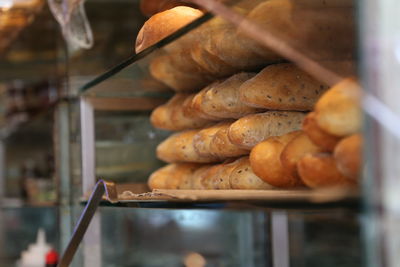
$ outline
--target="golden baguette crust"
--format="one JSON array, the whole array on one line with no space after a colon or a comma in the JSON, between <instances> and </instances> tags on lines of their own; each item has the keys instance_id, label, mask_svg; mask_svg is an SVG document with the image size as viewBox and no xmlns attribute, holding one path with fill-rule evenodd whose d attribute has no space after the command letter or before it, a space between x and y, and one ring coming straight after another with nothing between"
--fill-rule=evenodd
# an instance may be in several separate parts
<instances>
[{"instance_id":1,"label":"golden baguette crust","mask_svg":"<svg viewBox=\"0 0 400 267\"><path fill-rule=\"evenodd\" d=\"M281 111L267 111L269 112L249 115L242 118L233 123L229 129L228 134L229 140L234 144L244 149L250 150L256 145L269 137L282 135L293 131L301 129L301 124L305 114L301 112Z\"/></svg>"},{"instance_id":2,"label":"golden baguette crust","mask_svg":"<svg viewBox=\"0 0 400 267\"><path fill-rule=\"evenodd\" d=\"M199 117L195 112L187 113L183 113L183 107L184 103L188 98L190 99L194 95L179 93L173 96L168 102L156 108L152 113L150 117L150 121L154 127L174 131L179 131L189 129L194 129L206 126L210 121Z\"/></svg>"},{"instance_id":3,"label":"golden baguette crust","mask_svg":"<svg viewBox=\"0 0 400 267\"><path fill-rule=\"evenodd\" d=\"M213 88L218 86L221 82L222 81L214 81L214 82L210 84L194 95L191 101L185 102L183 106L183 112L186 113L191 113L195 112L199 117L209 120L213 120L215 121L222 120L219 118L211 115L204 112L203 111L201 107L202 99L205 94L210 90Z\"/></svg>"},{"instance_id":4,"label":"golden baguette crust","mask_svg":"<svg viewBox=\"0 0 400 267\"><path fill-rule=\"evenodd\" d=\"M211 81L210 77L201 73L190 73L176 68L173 64L170 55L163 55L155 58L150 62L149 69L152 76L159 81L163 83L172 89L178 92L190 92L197 91L207 85Z\"/></svg>"},{"instance_id":5,"label":"golden baguette crust","mask_svg":"<svg viewBox=\"0 0 400 267\"><path fill-rule=\"evenodd\" d=\"M218 170L211 178L211 184L213 189L222 189L226 190L228 189L232 189L230 183L230 176L233 170L236 166L233 161L228 163L224 163Z\"/></svg>"},{"instance_id":6,"label":"golden baguette crust","mask_svg":"<svg viewBox=\"0 0 400 267\"><path fill-rule=\"evenodd\" d=\"M308 111L313 109L314 105L319 98L329 87L316 80L293 64L289 63L282 63L268 66L255 76L242 84L240 88L240 100L246 104L251 106L273 110L281 110Z\"/></svg>"},{"instance_id":7,"label":"golden baguette crust","mask_svg":"<svg viewBox=\"0 0 400 267\"><path fill-rule=\"evenodd\" d=\"M222 122L224 123L219 123L214 125L210 127L205 128L201 130L194 136L193 141L193 145L195 150L199 155L210 158L220 159L218 155L213 155L211 152L211 147L213 138L215 135L221 128L228 127L231 125L231 122Z\"/></svg>"},{"instance_id":8,"label":"golden baguette crust","mask_svg":"<svg viewBox=\"0 0 400 267\"><path fill-rule=\"evenodd\" d=\"M362 112L360 106L360 102L362 91L358 83L353 78L348 78L338 83L324 94L317 103L315 107L316 119L318 125L323 130L332 135L340 136L341 137L357 133L361 130L362 118Z\"/></svg>"},{"instance_id":9,"label":"golden baguette crust","mask_svg":"<svg viewBox=\"0 0 400 267\"><path fill-rule=\"evenodd\" d=\"M157 170L151 174L148 180L148 184L151 189L183 189L185 186L185 181L187 181L189 177L191 177L195 170L202 166L202 165L190 163L181 163L179 164L169 164Z\"/></svg>"},{"instance_id":10,"label":"golden baguette crust","mask_svg":"<svg viewBox=\"0 0 400 267\"><path fill-rule=\"evenodd\" d=\"M179 29L195 20L203 15L203 12L197 9L192 8L183 6L179 6L174 8L158 13L154 15L148 20L144 24L140 30L137 37L136 42L135 48L136 54L140 52L175 32Z\"/></svg>"},{"instance_id":11,"label":"golden baguette crust","mask_svg":"<svg viewBox=\"0 0 400 267\"><path fill-rule=\"evenodd\" d=\"M316 154L308 154L303 157L297 164L299 174L302 180L307 186L312 188L333 187L346 187L353 186L357 183L355 181L348 178L339 172L332 154L324 153L318 153Z\"/></svg>"},{"instance_id":12,"label":"golden baguette crust","mask_svg":"<svg viewBox=\"0 0 400 267\"><path fill-rule=\"evenodd\" d=\"M189 130L173 134L157 146L156 153L159 159L169 163L180 162L208 163L217 161L219 160L212 156L202 156L197 153L195 149L193 144L193 140L194 136L198 133L198 130Z\"/></svg>"},{"instance_id":13,"label":"golden baguette crust","mask_svg":"<svg viewBox=\"0 0 400 267\"><path fill-rule=\"evenodd\" d=\"M338 170L347 177L358 181L361 172L362 158L362 138L361 134L356 134L345 138L340 141L337 145L334 151L334 157Z\"/></svg>"},{"instance_id":14,"label":"golden baguette crust","mask_svg":"<svg viewBox=\"0 0 400 267\"><path fill-rule=\"evenodd\" d=\"M316 121L315 116L315 112L311 112L304 118L302 126L303 131L306 133L312 142L322 149L328 152L332 152L337 144L340 140L340 137L335 136L326 132L319 127Z\"/></svg>"},{"instance_id":15,"label":"golden baguette crust","mask_svg":"<svg viewBox=\"0 0 400 267\"><path fill-rule=\"evenodd\" d=\"M255 74L242 72L234 75L223 81L207 88L199 93L200 94L196 108L200 110L203 113L209 116L224 119L234 118L235 119L240 118L246 115L258 112L260 109L248 106L239 100L239 87L247 80L255 76Z\"/></svg>"},{"instance_id":16,"label":"golden baguette crust","mask_svg":"<svg viewBox=\"0 0 400 267\"><path fill-rule=\"evenodd\" d=\"M255 146L252 150L250 154L250 163L254 173L263 180L267 183L273 186L278 187L289 188L301 186L302 184L301 180L286 174L285 170L283 166L280 158L281 154L285 147L290 141L301 133L300 131L295 131L284 135L280 136L271 137Z\"/></svg>"},{"instance_id":17,"label":"golden baguette crust","mask_svg":"<svg viewBox=\"0 0 400 267\"><path fill-rule=\"evenodd\" d=\"M255 175L251 167L249 157L242 157L234 162L235 167L231 173L229 179L231 188L234 189L260 190L271 189L274 187L262 180L262 179Z\"/></svg>"},{"instance_id":18,"label":"golden baguette crust","mask_svg":"<svg viewBox=\"0 0 400 267\"><path fill-rule=\"evenodd\" d=\"M295 137L285 146L280 156L280 159L286 174L296 179L300 179L297 168L297 163L304 155L309 154L323 152L323 149L315 145L305 133L301 132L302 133Z\"/></svg>"},{"instance_id":19,"label":"golden baguette crust","mask_svg":"<svg viewBox=\"0 0 400 267\"><path fill-rule=\"evenodd\" d=\"M249 152L247 149L243 149L236 145L231 142L228 136L228 132L231 125L231 123L227 123L222 125L221 126L213 136L209 147L209 150L211 154L222 159L236 157L249 154Z\"/></svg>"}]
</instances>

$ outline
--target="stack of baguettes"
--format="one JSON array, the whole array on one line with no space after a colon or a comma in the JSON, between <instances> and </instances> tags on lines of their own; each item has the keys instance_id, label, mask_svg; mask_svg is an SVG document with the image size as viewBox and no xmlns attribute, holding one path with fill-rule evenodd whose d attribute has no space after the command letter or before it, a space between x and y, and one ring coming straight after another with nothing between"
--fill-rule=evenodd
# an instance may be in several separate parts
<instances>
[{"instance_id":1,"label":"stack of baguettes","mask_svg":"<svg viewBox=\"0 0 400 267\"><path fill-rule=\"evenodd\" d=\"M176 91L175 95L165 104L155 109L151 116L151 122L155 127L177 132L160 144L157 149L157 157L170 164L152 173L148 183L151 189L267 189L275 187L292 188L306 185L312 187L352 184L351 179L349 183L335 182L315 182L303 181L303 177L311 177L310 162L321 156L320 164L328 164L324 157L331 154L312 154L314 158L305 158L309 153L331 151L309 145L312 133L318 127L314 122L312 130L307 123L319 112L307 114L328 87L315 79L291 63L282 63L281 58L271 51L244 36L232 25L219 18L215 18L163 49L165 53L152 61L149 68L152 75ZM141 51L202 15L202 11L189 7L179 6L154 15L146 22L139 33L136 44L136 52ZM269 1L248 1L237 7L237 11L253 19L259 19L267 25L272 22L275 30L288 26L286 21L270 19L265 15L265 19L260 16L276 9L282 11L289 9L290 0L271 0ZM324 179L322 170L319 179ZM329 29L333 35L336 29ZM305 135L301 130L303 124L304 131ZM340 157L340 152L334 153Z\"/></svg>"}]
</instances>

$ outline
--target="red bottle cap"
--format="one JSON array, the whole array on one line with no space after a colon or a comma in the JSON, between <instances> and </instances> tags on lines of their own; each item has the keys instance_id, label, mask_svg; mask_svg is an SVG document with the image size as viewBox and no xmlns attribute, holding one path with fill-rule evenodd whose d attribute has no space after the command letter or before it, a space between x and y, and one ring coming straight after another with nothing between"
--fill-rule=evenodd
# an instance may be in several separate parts
<instances>
[{"instance_id":1,"label":"red bottle cap","mask_svg":"<svg viewBox=\"0 0 400 267\"><path fill-rule=\"evenodd\" d=\"M46 264L53 264L53 265L58 263L58 253L53 249L51 249L46 255Z\"/></svg>"}]
</instances>

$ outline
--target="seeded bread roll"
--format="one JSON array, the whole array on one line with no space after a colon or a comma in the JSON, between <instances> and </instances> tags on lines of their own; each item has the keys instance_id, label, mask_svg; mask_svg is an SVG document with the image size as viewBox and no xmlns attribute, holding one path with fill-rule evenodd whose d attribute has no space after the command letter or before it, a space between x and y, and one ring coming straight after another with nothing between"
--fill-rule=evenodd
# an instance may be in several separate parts
<instances>
[{"instance_id":1,"label":"seeded bread roll","mask_svg":"<svg viewBox=\"0 0 400 267\"><path fill-rule=\"evenodd\" d=\"M163 83L172 89L178 92L190 92L197 91L209 84L212 79L208 76L197 72L193 73L187 72L176 68L173 63L171 55L164 55L156 57L150 63L149 69L152 76L159 81Z\"/></svg>"},{"instance_id":2,"label":"seeded bread roll","mask_svg":"<svg viewBox=\"0 0 400 267\"><path fill-rule=\"evenodd\" d=\"M306 133L312 142L325 151L330 152L332 152L339 141L340 137L335 136L328 133L321 129L318 125L315 118L315 112L311 112L304 118L302 126L303 131Z\"/></svg>"},{"instance_id":3,"label":"seeded bread roll","mask_svg":"<svg viewBox=\"0 0 400 267\"><path fill-rule=\"evenodd\" d=\"M273 110L282 110L305 111L312 110L314 105L319 98L328 88L320 82L316 80L293 64L289 63L282 63L268 66L255 76L242 84L240 88L240 100L246 104L255 107Z\"/></svg>"},{"instance_id":4,"label":"seeded bread roll","mask_svg":"<svg viewBox=\"0 0 400 267\"><path fill-rule=\"evenodd\" d=\"M302 181L296 177L287 174L285 169L281 161L281 154L287 144L302 132L298 131L294 131L281 136L277 136L271 137L260 143L253 148L250 154L250 162L253 172L264 181L269 184L276 187L289 188L298 187L303 185Z\"/></svg>"},{"instance_id":5,"label":"seeded bread roll","mask_svg":"<svg viewBox=\"0 0 400 267\"><path fill-rule=\"evenodd\" d=\"M174 8L158 13L153 16L148 20L145 23L139 32L136 41L136 53L140 52L161 40L175 32L181 28L195 20L203 15L203 11L189 7L183 6L179 6Z\"/></svg>"},{"instance_id":6,"label":"seeded bread roll","mask_svg":"<svg viewBox=\"0 0 400 267\"><path fill-rule=\"evenodd\" d=\"M173 134L157 146L157 156L159 159L169 163L180 162L206 163L218 161L219 160L212 156L202 156L197 153L195 149L193 144L193 140L194 136L198 133L198 130L189 130Z\"/></svg>"},{"instance_id":7,"label":"seeded bread roll","mask_svg":"<svg viewBox=\"0 0 400 267\"><path fill-rule=\"evenodd\" d=\"M332 155L327 153L319 153L315 154L308 154L303 157L297 164L299 174L303 182L309 187L313 188L334 187L347 187L356 185L355 181L346 177L340 173L336 165L336 163Z\"/></svg>"},{"instance_id":8,"label":"seeded bread roll","mask_svg":"<svg viewBox=\"0 0 400 267\"><path fill-rule=\"evenodd\" d=\"M297 179L300 179L297 168L297 163L304 155L309 154L318 153L324 151L320 147L316 146L304 132L302 132L292 139L285 147L280 155L280 159L283 167L287 175Z\"/></svg>"},{"instance_id":9,"label":"seeded bread roll","mask_svg":"<svg viewBox=\"0 0 400 267\"><path fill-rule=\"evenodd\" d=\"M239 87L246 81L254 76L254 73L246 73L242 72L234 75L227 79L208 88L200 93L198 108L201 112L213 117L224 119L234 118L235 119L240 118L246 115L258 112L260 109L248 106L240 101L239 96Z\"/></svg>"},{"instance_id":10,"label":"seeded bread roll","mask_svg":"<svg viewBox=\"0 0 400 267\"><path fill-rule=\"evenodd\" d=\"M356 134L351 136L350 136L343 139L338 143L334 151L334 157L338 170L347 177L357 181L361 173L362 157L362 138L361 134Z\"/></svg>"},{"instance_id":11,"label":"seeded bread roll","mask_svg":"<svg viewBox=\"0 0 400 267\"><path fill-rule=\"evenodd\" d=\"M251 167L250 162L248 157L243 157L235 161L235 167L231 173L229 178L230 180L230 184L232 189L263 190L268 189L272 189L273 187L254 174Z\"/></svg>"},{"instance_id":12,"label":"seeded bread roll","mask_svg":"<svg viewBox=\"0 0 400 267\"><path fill-rule=\"evenodd\" d=\"M230 123L227 123L222 125L221 126L213 136L210 143L209 150L211 154L219 158L224 159L229 158L236 157L249 154L249 150L243 149L234 144L229 140L228 133L229 129L231 125Z\"/></svg>"},{"instance_id":13,"label":"seeded bread roll","mask_svg":"<svg viewBox=\"0 0 400 267\"><path fill-rule=\"evenodd\" d=\"M305 114L301 112L279 111L267 111L269 112L249 115L242 118L233 123L229 129L228 136L230 141L241 148L250 150L256 145L269 137L282 135L293 131L301 129L301 124Z\"/></svg>"},{"instance_id":14,"label":"seeded bread roll","mask_svg":"<svg viewBox=\"0 0 400 267\"><path fill-rule=\"evenodd\" d=\"M221 123L205 128L201 130L194 136L193 141L193 145L195 150L199 155L210 158L214 158L216 161L221 158L217 157L219 156L213 155L211 152L211 148L212 142L214 135L222 128L227 127L232 123L230 122L224 122L226 123Z\"/></svg>"},{"instance_id":15,"label":"seeded bread roll","mask_svg":"<svg viewBox=\"0 0 400 267\"><path fill-rule=\"evenodd\" d=\"M154 127L174 131L179 131L187 129L194 129L206 126L211 121L200 118L195 112L187 113L183 113L183 103L189 98L194 96L187 94L180 93L173 96L167 103L156 108L152 113L150 117L151 122Z\"/></svg>"},{"instance_id":16,"label":"seeded bread roll","mask_svg":"<svg viewBox=\"0 0 400 267\"><path fill-rule=\"evenodd\" d=\"M185 183L193 174L195 170L196 170L203 165L188 163L181 163L179 164L169 164L159 169L152 173L148 180L148 184L151 189L182 189L185 187Z\"/></svg>"},{"instance_id":17,"label":"seeded bread roll","mask_svg":"<svg viewBox=\"0 0 400 267\"><path fill-rule=\"evenodd\" d=\"M318 125L323 130L332 135L341 137L357 133L361 130L362 120L362 112L360 106L360 102L362 91L359 84L351 77L340 82L326 92L317 103L315 107L315 118Z\"/></svg>"}]
</instances>

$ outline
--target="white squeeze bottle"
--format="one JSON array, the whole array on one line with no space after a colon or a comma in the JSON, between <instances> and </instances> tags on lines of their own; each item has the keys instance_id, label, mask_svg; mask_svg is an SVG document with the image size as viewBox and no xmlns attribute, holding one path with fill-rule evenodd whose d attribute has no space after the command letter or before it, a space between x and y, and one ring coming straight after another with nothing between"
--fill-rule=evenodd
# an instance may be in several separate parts
<instances>
[{"instance_id":1,"label":"white squeeze bottle","mask_svg":"<svg viewBox=\"0 0 400 267\"><path fill-rule=\"evenodd\" d=\"M39 229L38 231L36 243L32 244L30 244L27 250L22 252L21 254L21 258L19 262L18 267L44 267L45 265L45 257L48 251L50 251L51 247L50 245L46 243L46 238L45 233L43 229Z\"/></svg>"}]
</instances>

